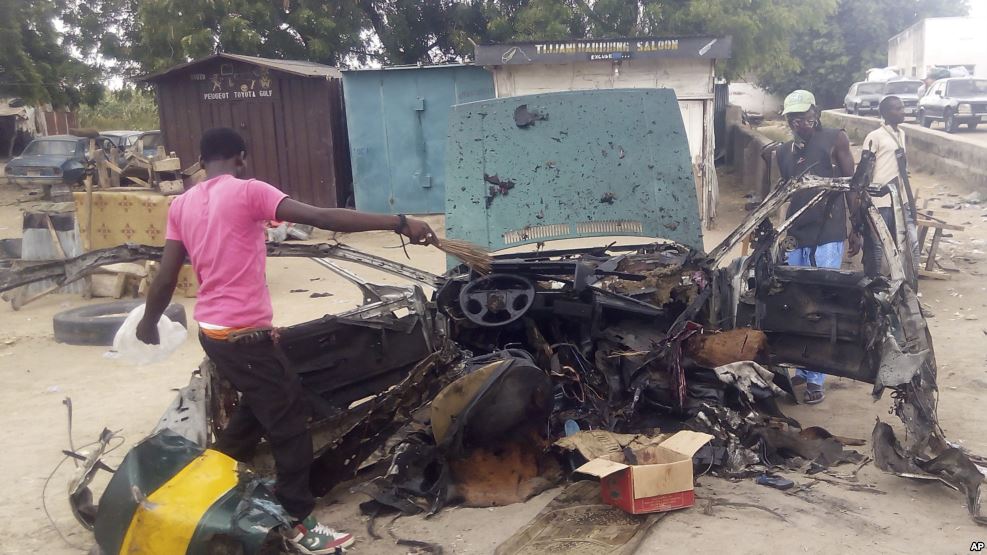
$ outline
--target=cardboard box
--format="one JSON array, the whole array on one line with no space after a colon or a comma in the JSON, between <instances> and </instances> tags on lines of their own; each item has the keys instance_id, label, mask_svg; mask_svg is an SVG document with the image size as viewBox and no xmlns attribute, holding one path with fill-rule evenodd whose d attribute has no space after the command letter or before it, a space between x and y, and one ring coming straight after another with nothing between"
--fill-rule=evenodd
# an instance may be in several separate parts
<instances>
[{"instance_id":1,"label":"cardboard box","mask_svg":"<svg viewBox=\"0 0 987 555\"><path fill-rule=\"evenodd\" d=\"M623 452L616 453L593 459L580 467L575 471L600 478L602 503L616 506L631 514L637 514L668 511L692 506L694 502L692 456L714 437L708 434L682 430L657 445L646 447L632 451L637 460L635 465L628 462Z\"/></svg>"}]
</instances>

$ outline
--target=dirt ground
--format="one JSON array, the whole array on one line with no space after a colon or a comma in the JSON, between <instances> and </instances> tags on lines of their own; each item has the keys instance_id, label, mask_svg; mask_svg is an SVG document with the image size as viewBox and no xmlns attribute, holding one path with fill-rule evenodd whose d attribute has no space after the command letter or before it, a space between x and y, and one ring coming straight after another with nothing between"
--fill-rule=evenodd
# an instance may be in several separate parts
<instances>
[{"instance_id":1,"label":"dirt ground","mask_svg":"<svg viewBox=\"0 0 987 555\"><path fill-rule=\"evenodd\" d=\"M106 459L111 466L119 463L128 448L145 436L203 356L195 339L191 339L167 362L136 368L103 357L106 348L69 346L53 342L51 316L62 310L88 303L75 295L48 296L14 313L7 302L0 306L0 371L5 385L0 390L0 440L5 481L0 491L0 553L77 553L92 545L92 535L76 524L68 509L65 492L74 465L69 461L53 472L69 442L64 399L71 398L74 411L73 436L76 447L95 439L104 427L119 431L126 441ZM733 482L707 476L698 478L697 505L661 520L650 532L640 552L825 553L870 552L969 553L971 542L987 540L987 529L971 523L961 495L935 483L921 483L891 476L868 464L859 474L862 483L874 485L873 491L854 491L792 472L786 475L800 485L813 485L794 495L755 485L752 480ZM987 409L981 399L987 396L987 295L983 276L987 269L987 205L963 204L960 199L971 192L929 176L915 176L915 183L937 216L967 228L944 241L943 249L958 256L943 263L958 269L948 281L922 280L921 298L936 313L930 322L939 360L940 420L947 437L975 452L987 454ZM447 553L486 554L541 510L560 490L551 490L523 504L491 509L448 508L432 518L380 519L375 528L384 539L371 541L357 504L365 499L344 485L322 500L317 513L325 520L358 536L352 553L397 554L409 551L395 544L394 537L439 543ZM358 290L308 260L271 259L267 267L278 325L296 323L356 306ZM868 385L830 377L826 402L816 407L785 405L786 412L806 425L819 425L838 435L868 439L877 417L896 425L897 418L888 415L889 399L873 402ZM709 249L743 217L742 192L731 189L729 176L723 176L718 228L706 235ZM21 192L0 184L0 238L20 236ZM370 233L343 237L345 243L381 256L403 257L393 233ZM444 257L433 249L411 247L412 265L438 272L444 267ZM46 507L68 543L62 541L45 516L41 491L50 474ZM395 283L396 279L359 267L359 274L380 282ZM756 504L780 514L784 519L759 508L728 503ZM329 292L334 296L312 300L310 293ZM192 299L182 299L191 319Z\"/></svg>"}]
</instances>

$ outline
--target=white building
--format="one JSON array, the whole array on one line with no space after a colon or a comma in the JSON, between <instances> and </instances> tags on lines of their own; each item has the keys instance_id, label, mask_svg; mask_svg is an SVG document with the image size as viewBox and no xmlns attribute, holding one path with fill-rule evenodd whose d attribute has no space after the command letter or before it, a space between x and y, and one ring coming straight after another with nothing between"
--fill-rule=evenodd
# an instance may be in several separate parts
<instances>
[{"instance_id":1,"label":"white building","mask_svg":"<svg viewBox=\"0 0 987 555\"><path fill-rule=\"evenodd\" d=\"M735 79L729 83L729 103L740 107L747 112L754 112L762 114L778 114L782 111L783 103L782 97L768 92L756 84L754 80L749 78Z\"/></svg>"},{"instance_id":2,"label":"white building","mask_svg":"<svg viewBox=\"0 0 987 555\"><path fill-rule=\"evenodd\" d=\"M949 17L947 18L930 18L922 20L889 39L888 52L888 65L897 68L904 77L925 78L930 69L937 66L949 68L963 66L973 75L980 77L987 77L987 17Z\"/></svg>"},{"instance_id":3,"label":"white building","mask_svg":"<svg viewBox=\"0 0 987 555\"><path fill-rule=\"evenodd\" d=\"M586 39L565 41L487 45L478 45L475 50L475 64L487 67L493 74L497 98L564 91L627 88L672 88L677 96L699 185L699 196L704 223L708 226L715 217L717 190L714 158L714 67L716 59L729 59L731 52L731 37L683 37L673 38L640 37L612 39Z\"/></svg>"}]
</instances>

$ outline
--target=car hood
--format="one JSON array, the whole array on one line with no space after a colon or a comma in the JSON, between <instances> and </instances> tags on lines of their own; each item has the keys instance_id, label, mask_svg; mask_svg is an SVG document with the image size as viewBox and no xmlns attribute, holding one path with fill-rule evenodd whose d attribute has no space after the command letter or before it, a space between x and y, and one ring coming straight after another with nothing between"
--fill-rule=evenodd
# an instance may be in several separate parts
<instances>
[{"instance_id":1,"label":"car hood","mask_svg":"<svg viewBox=\"0 0 987 555\"><path fill-rule=\"evenodd\" d=\"M451 109L446 157L446 207L448 236L484 245L493 250L553 240L600 236L633 236L666 239L701 250L703 246L698 203L689 146L677 97L671 89L614 89L591 91L574 91L502 98L457 105Z\"/></svg>"},{"instance_id":2,"label":"car hood","mask_svg":"<svg viewBox=\"0 0 987 555\"><path fill-rule=\"evenodd\" d=\"M27 155L16 157L7 163L7 167L23 167L27 166L34 167L60 167L64 164L72 159L67 157L50 155Z\"/></svg>"}]
</instances>

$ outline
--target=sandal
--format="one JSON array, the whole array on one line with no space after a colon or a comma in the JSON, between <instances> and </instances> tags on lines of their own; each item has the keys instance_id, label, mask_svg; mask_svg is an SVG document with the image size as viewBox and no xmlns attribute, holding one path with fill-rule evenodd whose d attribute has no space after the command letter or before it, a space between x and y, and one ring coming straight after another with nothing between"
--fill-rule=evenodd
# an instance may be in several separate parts
<instances>
[{"instance_id":1,"label":"sandal","mask_svg":"<svg viewBox=\"0 0 987 555\"><path fill-rule=\"evenodd\" d=\"M813 405L821 403L825 397L823 385L808 383L806 391L803 399L805 404Z\"/></svg>"}]
</instances>

